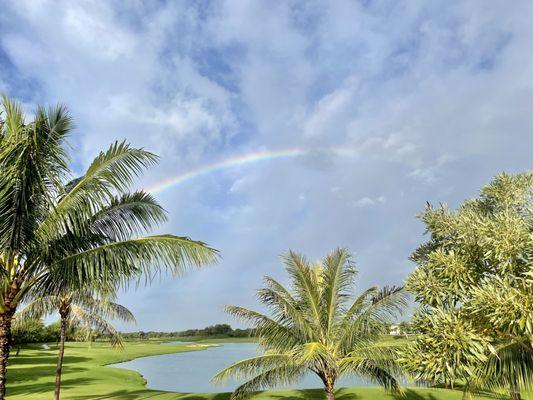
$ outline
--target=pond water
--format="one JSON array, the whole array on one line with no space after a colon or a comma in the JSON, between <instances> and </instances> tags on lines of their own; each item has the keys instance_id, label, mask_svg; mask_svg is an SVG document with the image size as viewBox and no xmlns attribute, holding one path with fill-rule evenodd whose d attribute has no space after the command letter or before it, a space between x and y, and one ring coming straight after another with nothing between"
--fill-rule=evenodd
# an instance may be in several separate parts
<instances>
[{"instance_id":1,"label":"pond water","mask_svg":"<svg viewBox=\"0 0 533 400\"><path fill-rule=\"evenodd\" d=\"M118 367L136 371L143 375L147 381L147 385L150 389L180 392L227 392L232 391L238 386L240 382L230 381L223 385L215 385L209 381L218 372L232 363L240 360L258 355L256 343L226 343L221 346L208 348L204 350L145 357L114 365L114 367ZM297 384L290 386L297 389L322 387L322 382L315 375L309 375ZM369 383L354 377L348 377L340 380L337 386L369 386Z\"/></svg>"}]
</instances>

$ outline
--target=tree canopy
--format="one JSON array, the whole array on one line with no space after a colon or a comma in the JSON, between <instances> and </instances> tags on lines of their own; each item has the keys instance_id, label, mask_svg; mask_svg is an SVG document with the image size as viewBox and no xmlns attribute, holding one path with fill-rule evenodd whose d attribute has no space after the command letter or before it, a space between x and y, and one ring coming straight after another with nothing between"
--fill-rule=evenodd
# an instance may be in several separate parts
<instances>
[{"instance_id":1,"label":"tree canopy","mask_svg":"<svg viewBox=\"0 0 533 400\"><path fill-rule=\"evenodd\" d=\"M418 379L450 385L459 382L466 383L468 390L482 388L510 387L512 396L517 397L520 388L532 387L533 372L533 172L515 175L501 174L482 190L478 198L465 201L457 210L451 210L444 206L434 207L428 204L421 217L431 238L413 253L412 260L419 266L408 278L406 286L420 305L414 321L415 328L422 333L405 354L405 363Z\"/></svg>"}]
</instances>

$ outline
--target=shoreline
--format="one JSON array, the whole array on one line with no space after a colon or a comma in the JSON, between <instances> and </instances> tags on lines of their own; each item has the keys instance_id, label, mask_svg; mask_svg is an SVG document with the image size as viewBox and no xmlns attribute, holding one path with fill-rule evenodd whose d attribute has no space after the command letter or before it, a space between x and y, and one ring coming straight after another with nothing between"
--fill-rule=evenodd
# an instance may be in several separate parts
<instances>
[{"instance_id":1,"label":"shoreline","mask_svg":"<svg viewBox=\"0 0 533 400\"><path fill-rule=\"evenodd\" d=\"M66 400L105 400L109 399L124 400L156 399L161 400L229 400L230 392L209 393L183 393L148 388L146 378L140 373L133 370L111 366L139 358L193 351L201 351L221 344L203 342L210 347L187 347L187 345L163 344L164 341L136 341L127 343L124 351L113 349L103 342L95 342L89 349L86 343L68 342L65 355L62 392L62 398ZM55 367L57 348L55 344L49 344L50 349L42 349L38 344L24 348L19 356L14 356L10 361L10 367L8 375L8 399L13 400L49 400L54 389ZM273 389L255 394L250 400L323 400L323 390L303 389L279 390ZM462 400L462 392L444 389L406 388L406 396L401 400ZM378 387L356 386L337 390L338 395L348 399L398 400L397 396L386 392ZM490 399L480 395L479 399Z\"/></svg>"},{"instance_id":2,"label":"shoreline","mask_svg":"<svg viewBox=\"0 0 533 400\"><path fill-rule=\"evenodd\" d=\"M105 364L101 365L104 367L111 368L115 368L135 373L139 375L144 382L143 386L146 390L158 392L181 394L195 394L193 393L185 393L162 390L148 387L148 382L145 376L138 371L131 369L118 366L120 364L126 363L134 360L139 359L151 357L155 357L164 355L175 354L198 351L203 351L209 348L222 346L224 344L194 344L197 342L188 342L192 345L185 345L173 343L171 342L177 342L173 340L171 341L163 341L158 343L158 345L167 345L184 346L191 349L190 350L180 351L174 351L166 353L148 355L144 355L121 361L117 363Z\"/></svg>"}]
</instances>

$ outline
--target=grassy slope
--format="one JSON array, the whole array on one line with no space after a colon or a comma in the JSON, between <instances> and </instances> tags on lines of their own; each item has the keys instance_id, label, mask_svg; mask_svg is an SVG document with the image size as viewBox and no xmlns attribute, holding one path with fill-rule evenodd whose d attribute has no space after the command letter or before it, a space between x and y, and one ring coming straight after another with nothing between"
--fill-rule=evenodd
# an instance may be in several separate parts
<instances>
[{"instance_id":1,"label":"grassy slope","mask_svg":"<svg viewBox=\"0 0 533 400\"><path fill-rule=\"evenodd\" d=\"M129 400L146 399L167 400L171 399L190 400L225 400L229 398L228 394L191 394L187 395L149 390L145 388L145 380L136 372L104 366L110 364L145 356L192 350L180 345L162 345L158 342L128 342L124 351L115 350L102 343L96 343L89 349L85 343L67 343L63 379L62 400L101 400L108 399ZM8 399L13 400L31 399L36 400L47 400L52 397L56 356L56 348L52 345L50 350L41 350L38 345L34 347L22 350L19 356L14 356L10 361L8 377ZM437 389L423 389L409 390L406 397L400 398L387 394L379 388L370 388L360 387L340 390L337 397L340 400L359 400L366 399L389 400L461 400L461 392ZM274 391L264 392L254 396L253 400L323 399L322 391L307 390L303 391L295 390L293 391Z\"/></svg>"}]
</instances>

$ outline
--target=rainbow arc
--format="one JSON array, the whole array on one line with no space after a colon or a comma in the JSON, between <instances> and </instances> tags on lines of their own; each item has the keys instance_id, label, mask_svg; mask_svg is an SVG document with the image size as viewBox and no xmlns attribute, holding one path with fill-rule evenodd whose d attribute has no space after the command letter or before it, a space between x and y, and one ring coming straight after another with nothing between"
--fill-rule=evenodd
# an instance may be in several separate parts
<instances>
[{"instance_id":1,"label":"rainbow arc","mask_svg":"<svg viewBox=\"0 0 533 400\"><path fill-rule=\"evenodd\" d=\"M266 162L280 159L304 157L314 153L311 150L298 148L285 149L270 151L265 150L227 158L211 163L205 164L155 183L145 190L153 194L159 193L165 190L182 184L186 182L214 172L218 171L261 162ZM352 158L357 157L357 152L352 149L344 148L332 148L324 151L324 154L329 154L342 157L348 157Z\"/></svg>"}]
</instances>

